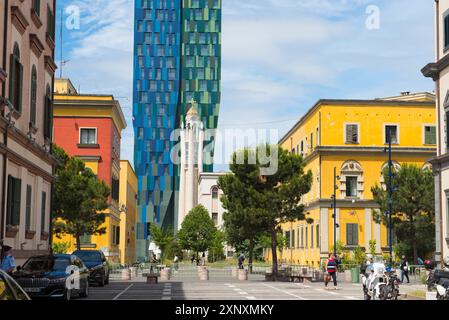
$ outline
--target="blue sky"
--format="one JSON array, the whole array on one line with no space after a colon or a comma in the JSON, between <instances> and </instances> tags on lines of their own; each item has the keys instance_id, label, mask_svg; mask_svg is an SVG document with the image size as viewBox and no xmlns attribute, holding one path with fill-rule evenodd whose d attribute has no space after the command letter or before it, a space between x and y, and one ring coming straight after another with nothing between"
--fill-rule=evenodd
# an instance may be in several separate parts
<instances>
[{"instance_id":1,"label":"blue sky","mask_svg":"<svg viewBox=\"0 0 449 320\"><path fill-rule=\"evenodd\" d=\"M434 85L432 81L422 76L419 70L426 64L434 60L434 9L432 1L414 0L223 0L222 73L222 99L219 128L277 128L281 136L320 98L342 98L367 99L397 95L403 91L433 91ZM81 19L80 30L69 30L64 27L63 60L70 60L63 69L64 77L70 77L73 83L85 93L112 93L121 103L128 125L122 136L122 158L133 161L132 92L133 18L134 0L58 0L59 11L73 4L80 9ZM367 9L371 5L378 6L380 15L380 28L372 30L366 29ZM59 40L55 59L60 63L60 44ZM217 166L218 171L226 166Z\"/></svg>"}]
</instances>

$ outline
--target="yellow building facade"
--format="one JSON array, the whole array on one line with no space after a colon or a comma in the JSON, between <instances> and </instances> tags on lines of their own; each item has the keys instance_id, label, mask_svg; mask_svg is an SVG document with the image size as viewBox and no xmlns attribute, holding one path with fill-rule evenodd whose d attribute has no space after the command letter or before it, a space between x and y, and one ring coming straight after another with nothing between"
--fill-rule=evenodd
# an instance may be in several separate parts
<instances>
[{"instance_id":1,"label":"yellow building facade","mask_svg":"<svg viewBox=\"0 0 449 320\"><path fill-rule=\"evenodd\" d=\"M120 211L121 211L120 218L120 264L131 264L136 262L136 234L137 212L137 177L129 161L125 160L121 160L120 163L121 170L120 171L120 202L121 206Z\"/></svg>"},{"instance_id":2,"label":"yellow building facade","mask_svg":"<svg viewBox=\"0 0 449 320\"><path fill-rule=\"evenodd\" d=\"M109 201L109 208L104 212L106 216L105 221L102 227L106 227L106 233L102 235L84 235L80 241L81 249L102 250L109 261L119 263L121 259L121 218L120 184L121 172L120 151L122 130L126 128L126 121L118 101L111 95L79 94L69 79L55 79L54 108L53 116L54 120L54 143L63 148L70 156L79 158L97 175L99 179L104 181L111 187L111 195ZM76 251L77 243L73 236L65 235L60 239L54 236L54 243L63 242L71 244L67 252Z\"/></svg>"},{"instance_id":3,"label":"yellow building facade","mask_svg":"<svg viewBox=\"0 0 449 320\"><path fill-rule=\"evenodd\" d=\"M426 170L430 165L426 162L436 154L436 115L433 95L427 93L419 94L404 93L400 96L383 99L369 100L319 100L280 141L282 147L294 153L302 155L306 164L305 170L313 172L313 184L309 193L302 198L308 218L313 218L313 224L302 221L285 224L281 227L288 240L286 248L279 253L279 259L285 263L308 265L317 267L322 259L326 259L334 244L334 226L332 202L334 175L334 167L338 175L336 196L337 200L336 221L338 226L336 236L337 240L349 251L357 246L364 247L368 252L370 240L376 240L376 254L389 253L387 228L373 221L373 211L378 209L378 205L373 200L371 189L374 185L383 183L382 173L384 168L388 166L388 153L384 151L387 144L386 132L391 129L393 142L392 151L393 163L396 168L404 164L414 164Z\"/></svg>"}]
</instances>

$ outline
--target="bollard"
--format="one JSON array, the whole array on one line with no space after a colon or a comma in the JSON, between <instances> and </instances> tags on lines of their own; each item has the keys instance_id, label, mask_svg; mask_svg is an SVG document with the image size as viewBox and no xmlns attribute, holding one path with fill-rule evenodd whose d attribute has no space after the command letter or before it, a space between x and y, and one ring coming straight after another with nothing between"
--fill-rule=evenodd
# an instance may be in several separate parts
<instances>
[{"instance_id":1,"label":"bollard","mask_svg":"<svg viewBox=\"0 0 449 320\"><path fill-rule=\"evenodd\" d=\"M248 270L243 269L239 269L238 272L238 280L243 281L247 281L248 279Z\"/></svg>"},{"instance_id":2,"label":"bollard","mask_svg":"<svg viewBox=\"0 0 449 320\"><path fill-rule=\"evenodd\" d=\"M234 277L234 278L238 277L238 270L240 269L236 268L232 268L232 277Z\"/></svg>"},{"instance_id":3,"label":"bollard","mask_svg":"<svg viewBox=\"0 0 449 320\"><path fill-rule=\"evenodd\" d=\"M161 270L160 275L161 281L169 281L171 276L171 271L170 273L171 269L169 268L165 268Z\"/></svg>"},{"instance_id":4,"label":"bollard","mask_svg":"<svg viewBox=\"0 0 449 320\"><path fill-rule=\"evenodd\" d=\"M351 270L345 270L344 273L344 278L346 282L351 282L351 276L352 278Z\"/></svg>"},{"instance_id":5,"label":"bollard","mask_svg":"<svg viewBox=\"0 0 449 320\"><path fill-rule=\"evenodd\" d=\"M201 269L198 269L198 273L200 281L201 280L209 280L209 270L205 267L201 267Z\"/></svg>"},{"instance_id":6,"label":"bollard","mask_svg":"<svg viewBox=\"0 0 449 320\"><path fill-rule=\"evenodd\" d=\"M121 279L124 280L131 280L131 270L129 269L122 269L121 274Z\"/></svg>"}]
</instances>

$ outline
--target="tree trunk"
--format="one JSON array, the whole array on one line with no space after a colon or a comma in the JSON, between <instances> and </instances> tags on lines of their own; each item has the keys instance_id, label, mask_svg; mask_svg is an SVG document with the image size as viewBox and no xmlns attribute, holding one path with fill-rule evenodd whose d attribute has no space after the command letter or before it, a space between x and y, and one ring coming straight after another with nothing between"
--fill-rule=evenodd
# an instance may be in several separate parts
<instances>
[{"instance_id":1,"label":"tree trunk","mask_svg":"<svg viewBox=\"0 0 449 320\"><path fill-rule=\"evenodd\" d=\"M249 252L248 269L250 274L252 274L253 268L253 264L254 246L254 240L250 240L249 245Z\"/></svg>"},{"instance_id":2,"label":"tree trunk","mask_svg":"<svg viewBox=\"0 0 449 320\"><path fill-rule=\"evenodd\" d=\"M75 236L77 245L77 250L81 250L80 235L78 234Z\"/></svg>"},{"instance_id":3,"label":"tree trunk","mask_svg":"<svg viewBox=\"0 0 449 320\"><path fill-rule=\"evenodd\" d=\"M274 228L271 232L272 244L271 248L272 250L272 272L273 278L276 282L277 278L278 272L277 250L277 234L275 229Z\"/></svg>"},{"instance_id":4,"label":"tree trunk","mask_svg":"<svg viewBox=\"0 0 449 320\"><path fill-rule=\"evenodd\" d=\"M413 264L417 264L418 256L417 242L416 239L413 239L413 244L412 242L413 250L413 255L414 259Z\"/></svg>"}]
</instances>

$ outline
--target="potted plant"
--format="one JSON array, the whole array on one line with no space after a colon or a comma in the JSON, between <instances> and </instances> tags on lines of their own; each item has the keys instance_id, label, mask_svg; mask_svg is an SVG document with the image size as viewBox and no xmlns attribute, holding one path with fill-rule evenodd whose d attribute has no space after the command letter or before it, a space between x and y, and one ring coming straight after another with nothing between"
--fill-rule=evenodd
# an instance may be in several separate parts
<instances>
[{"instance_id":1,"label":"potted plant","mask_svg":"<svg viewBox=\"0 0 449 320\"><path fill-rule=\"evenodd\" d=\"M41 240L44 241L48 240L49 238L49 233L45 231L41 231Z\"/></svg>"},{"instance_id":2,"label":"potted plant","mask_svg":"<svg viewBox=\"0 0 449 320\"><path fill-rule=\"evenodd\" d=\"M36 233L35 231L30 230L26 230L25 233L25 238L30 240L34 238Z\"/></svg>"}]
</instances>

